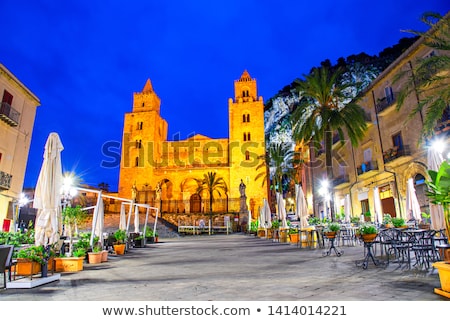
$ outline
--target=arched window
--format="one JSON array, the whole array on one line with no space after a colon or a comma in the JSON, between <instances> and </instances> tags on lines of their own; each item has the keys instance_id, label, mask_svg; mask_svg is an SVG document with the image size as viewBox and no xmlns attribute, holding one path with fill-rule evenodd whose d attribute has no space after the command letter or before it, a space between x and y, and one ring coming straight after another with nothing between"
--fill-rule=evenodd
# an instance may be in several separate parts
<instances>
[{"instance_id":1,"label":"arched window","mask_svg":"<svg viewBox=\"0 0 450 321\"><path fill-rule=\"evenodd\" d=\"M414 181L415 185L420 185L425 184L425 177L421 174L417 174L416 176L415 174Z\"/></svg>"},{"instance_id":2,"label":"arched window","mask_svg":"<svg viewBox=\"0 0 450 321\"><path fill-rule=\"evenodd\" d=\"M246 117L246 122L250 122L250 114L247 114Z\"/></svg>"},{"instance_id":3,"label":"arched window","mask_svg":"<svg viewBox=\"0 0 450 321\"><path fill-rule=\"evenodd\" d=\"M249 151L246 151L245 154L245 160L248 160L246 161L250 160L250 155Z\"/></svg>"},{"instance_id":4,"label":"arched window","mask_svg":"<svg viewBox=\"0 0 450 321\"><path fill-rule=\"evenodd\" d=\"M139 167L139 157L136 157L135 160L135 167Z\"/></svg>"},{"instance_id":5,"label":"arched window","mask_svg":"<svg viewBox=\"0 0 450 321\"><path fill-rule=\"evenodd\" d=\"M247 140L250 141L251 140L250 136L250 132L248 132L247 135Z\"/></svg>"},{"instance_id":6,"label":"arched window","mask_svg":"<svg viewBox=\"0 0 450 321\"><path fill-rule=\"evenodd\" d=\"M245 132L243 135L243 141L247 141L247 135Z\"/></svg>"},{"instance_id":7,"label":"arched window","mask_svg":"<svg viewBox=\"0 0 450 321\"><path fill-rule=\"evenodd\" d=\"M246 120L246 116L247 115L243 114L243 121L245 124Z\"/></svg>"}]
</instances>

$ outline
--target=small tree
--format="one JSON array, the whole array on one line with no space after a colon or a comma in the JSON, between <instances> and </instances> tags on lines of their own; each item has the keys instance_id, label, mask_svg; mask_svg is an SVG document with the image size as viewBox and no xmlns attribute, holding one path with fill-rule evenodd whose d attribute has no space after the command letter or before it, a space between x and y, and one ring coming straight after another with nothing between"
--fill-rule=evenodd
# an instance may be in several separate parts
<instances>
[{"instance_id":1,"label":"small tree","mask_svg":"<svg viewBox=\"0 0 450 321\"><path fill-rule=\"evenodd\" d=\"M78 234L78 225L86 219L86 214L84 210L80 207L82 206L78 205L74 207L65 207L63 211L63 221L65 229L67 233L66 233L69 239L69 256L72 256L73 250L73 237Z\"/></svg>"},{"instance_id":2,"label":"small tree","mask_svg":"<svg viewBox=\"0 0 450 321\"><path fill-rule=\"evenodd\" d=\"M226 193L227 189L226 183L222 177L217 177L217 173L213 172L209 172L204 175L203 179L197 181L199 185L197 189L197 193L200 194L205 191L208 193L209 199L209 233L211 233L212 219L212 209L214 197L215 192L219 197L222 195L221 192Z\"/></svg>"}]
</instances>

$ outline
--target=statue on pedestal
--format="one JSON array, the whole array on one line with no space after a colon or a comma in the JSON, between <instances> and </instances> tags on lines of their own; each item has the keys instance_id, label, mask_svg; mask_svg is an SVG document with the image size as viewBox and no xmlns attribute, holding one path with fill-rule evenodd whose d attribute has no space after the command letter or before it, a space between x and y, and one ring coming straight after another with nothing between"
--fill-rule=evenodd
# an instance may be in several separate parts
<instances>
[{"instance_id":1,"label":"statue on pedestal","mask_svg":"<svg viewBox=\"0 0 450 321\"><path fill-rule=\"evenodd\" d=\"M246 186L241 178L241 182L239 186L240 194L241 197L245 197L246 196L245 194Z\"/></svg>"},{"instance_id":2,"label":"statue on pedestal","mask_svg":"<svg viewBox=\"0 0 450 321\"><path fill-rule=\"evenodd\" d=\"M132 200L134 201L132 202L136 202L137 196L137 188L135 184L135 182L132 187L131 196Z\"/></svg>"}]
</instances>

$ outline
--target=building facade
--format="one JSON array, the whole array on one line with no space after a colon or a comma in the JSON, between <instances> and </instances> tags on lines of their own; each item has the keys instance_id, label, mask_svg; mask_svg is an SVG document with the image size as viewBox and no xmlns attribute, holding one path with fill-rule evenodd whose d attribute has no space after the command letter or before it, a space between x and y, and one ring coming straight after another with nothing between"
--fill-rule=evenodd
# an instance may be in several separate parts
<instances>
[{"instance_id":1,"label":"building facade","mask_svg":"<svg viewBox=\"0 0 450 321\"><path fill-rule=\"evenodd\" d=\"M334 180L330 189L333 195L335 213L343 212L347 200L352 216L359 217L366 215L372 221L378 222L384 214L407 219L411 218L411 213L407 213L406 203L407 183L409 179L413 180L416 193L422 212L429 213L429 201L425 194L426 186L425 181L428 177L427 150L430 146L430 142L421 140L421 134L424 123L425 110L410 117L411 112L418 107L420 97L409 95L400 110L396 109L398 94L405 84L405 80L394 80L400 72L405 72L412 78L413 67L419 59L432 55L448 55L448 53L427 47L424 43L424 39L420 38L406 51L374 80L361 96L359 103L365 110L368 129L364 138L356 149L350 143L340 144L337 136L333 148L333 168ZM314 183L314 213L328 213L326 198L318 193L321 179L326 178L326 169L322 166L311 170L313 174L309 177ZM434 137L448 140L447 134L450 129L448 107L436 129ZM379 197L382 209L377 209L375 205ZM447 73L449 71L432 71ZM319 154L318 158L325 157ZM323 165L324 161L318 163Z\"/></svg>"},{"instance_id":2,"label":"building facade","mask_svg":"<svg viewBox=\"0 0 450 321\"><path fill-rule=\"evenodd\" d=\"M245 184L245 193L247 206L255 218L258 214L264 198L267 198L267 189L256 178L258 174L266 172L264 167L258 167L265 152L264 117L264 106L262 97L258 97L256 79L251 78L248 72L244 71L240 78L234 82L234 97L228 100L229 122L229 137L214 139L201 134L197 134L184 140L168 141L168 122L160 116L160 99L154 91L150 80L147 81L142 91L133 94L133 111L125 114L118 192L119 197L132 198L141 203L150 204L161 209L162 213L181 213L192 214L209 212L209 197L206 192L198 193L199 182L207 173L212 172L225 181L227 191L214 196L213 213L236 213L240 211L241 195L239 188L241 182Z\"/></svg>"},{"instance_id":3,"label":"building facade","mask_svg":"<svg viewBox=\"0 0 450 321\"><path fill-rule=\"evenodd\" d=\"M39 99L4 66L0 63L0 92L2 99L0 109L0 215L0 221L3 224L2 229L8 229L10 223L13 218L14 206L18 200L22 191L24 179L37 108L40 104Z\"/></svg>"}]
</instances>

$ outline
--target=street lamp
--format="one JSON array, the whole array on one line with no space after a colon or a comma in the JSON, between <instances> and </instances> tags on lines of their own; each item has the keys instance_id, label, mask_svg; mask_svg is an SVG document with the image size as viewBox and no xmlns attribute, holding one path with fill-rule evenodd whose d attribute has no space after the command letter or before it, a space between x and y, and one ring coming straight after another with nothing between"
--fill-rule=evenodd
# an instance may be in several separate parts
<instances>
[{"instance_id":1,"label":"street lamp","mask_svg":"<svg viewBox=\"0 0 450 321\"><path fill-rule=\"evenodd\" d=\"M71 199L77 195L77 190L73 185L74 180L72 175L65 175L63 179L63 184L61 188L61 195L64 202L63 204L64 208L68 205L70 206L70 203Z\"/></svg>"},{"instance_id":2,"label":"street lamp","mask_svg":"<svg viewBox=\"0 0 450 321\"><path fill-rule=\"evenodd\" d=\"M319 195L321 195L323 199L324 209L325 207L325 212L324 217L328 217L328 211L330 207L330 203L331 197L329 189L329 181L326 179L321 182L320 187L318 191Z\"/></svg>"},{"instance_id":3,"label":"street lamp","mask_svg":"<svg viewBox=\"0 0 450 321\"><path fill-rule=\"evenodd\" d=\"M23 206L27 205L30 200L28 198L24 193L21 193L19 199L16 201L15 208L16 213L14 223L14 228L16 232L19 226L19 229L20 227L22 232L24 230L22 230L25 226L21 224L20 223L19 219L20 217L20 210Z\"/></svg>"}]
</instances>

